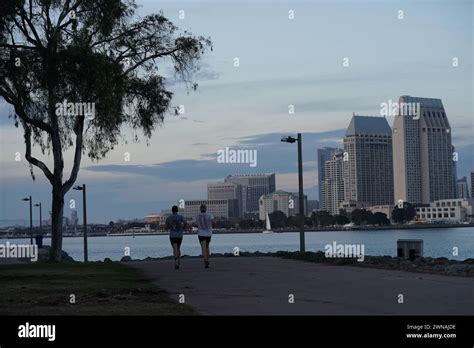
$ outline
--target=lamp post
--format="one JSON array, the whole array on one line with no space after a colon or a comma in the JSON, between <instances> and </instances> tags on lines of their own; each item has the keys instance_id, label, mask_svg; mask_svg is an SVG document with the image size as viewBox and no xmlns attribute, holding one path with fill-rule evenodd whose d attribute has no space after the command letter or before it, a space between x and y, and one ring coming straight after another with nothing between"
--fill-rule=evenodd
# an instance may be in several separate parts
<instances>
[{"instance_id":1,"label":"lamp post","mask_svg":"<svg viewBox=\"0 0 474 348\"><path fill-rule=\"evenodd\" d=\"M37 207L39 207L39 211L40 223L40 234L42 234L42 206L41 202L37 204L34 205Z\"/></svg>"},{"instance_id":2,"label":"lamp post","mask_svg":"<svg viewBox=\"0 0 474 348\"><path fill-rule=\"evenodd\" d=\"M86 199L86 185L84 184L81 186L77 186L73 188L75 190L82 191L83 195L83 227L84 247L84 262L88 262L88 254L87 233L87 220Z\"/></svg>"},{"instance_id":3,"label":"lamp post","mask_svg":"<svg viewBox=\"0 0 474 348\"><path fill-rule=\"evenodd\" d=\"M304 217L305 219L304 211L304 207L303 184L303 175L302 152L302 142L301 133L298 133L296 138L289 136L281 139L282 142L293 143L297 142L298 144L297 151L298 149L298 173L299 195L299 204L300 226L300 252L305 252L305 245L304 222Z\"/></svg>"},{"instance_id":4,"label":"lamp post","mask_svg":"<svg viewBox=\"0 0 474 348\"><path fill-rule=\"evenodd\" d=\"M29 201L30 219L30 243L33 244L33 230L32 213L32 197L30 196L27 198L23 198L22 201Z\"/></svg>"}]
</instances>

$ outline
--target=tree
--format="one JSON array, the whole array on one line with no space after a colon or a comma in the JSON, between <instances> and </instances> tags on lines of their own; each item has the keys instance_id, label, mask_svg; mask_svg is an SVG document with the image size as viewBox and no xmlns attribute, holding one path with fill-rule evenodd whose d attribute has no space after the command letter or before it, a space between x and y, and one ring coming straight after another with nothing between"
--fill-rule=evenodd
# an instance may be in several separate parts
<instances>
[{"instance_id":1,"label":"tree","mask_svg":"<svg viewBox=\"0 0 474 348\"><path fill-rule=\"evenodd\" d=\"M314 228L319 227L319 225L318 216L316 211L313 211L311 214L311 218L312 224Z\"/></svg>"},{"instance_id":2,"label":"tree","mask_svg":"<svg viewBox=\"0 0 474 348\"><path fill-rule=\"evenodd\" d=\"M77 178L83 153L93 160L100 160L123 139L122 131L124 126L128 126L135 131L134 141L139 141L138 132L142 132L145 139L149 139L154 129L163 122L165 114L170 110L173 93L167 89L164 77L159 75L157 62L165 60L173 65L177 76L194 89L198 86L190 82L193 73L198 69L198 63L202 55L212 45L208 38L192 36L189 32L177 33L178 28L161 14L151 14L139 20L135 15L136 6L133 0L11 0L0 2L0 96L12 106L15 125L22 125L26 149L25 158L29 162L31 175L34 181L33 165L41 170L52 186L52 217L51 260L60 261L62 245L62 219L65 194L70 190ZM70 147L74 147L74 160L68 177L64 181L64 164L63 153ZM52 155L52 168L33 154L32 147L38 145L43 155Z\"/></svg>"},{"instance_id":3,"label":"tree","mask_svg":"<svg viewBox=\"0 0 474 348\"><path fill-rule=\"evenodd\" d=\"M371 218L370 224L382 226L391 224L390 223L390 221L387 217L387 215L381 212L377 212L372 215L372 220Z\"/></svg>"},{"instance_id":4,"label":"tree","mask_svg":"<svg viewBox=\"0 0 474 348\"><path fill-rule=\"evenodd\" d=\"M339 215L341 214L334 216L334 220L337 225L344 225L350 222L349 218L344 215Z\"/></svg>"},{"instance_id":5,"label":"tree","mask_svg":"<svg viewBox=\"0 0 474 348\"><path fill-rule=\"evenodd\" d=\"M394 208L392 212L392 219L397 223L404 223L413 220L416 215L416 211L415 207L411 204L407 202L404 202L402 207L396 206Z\"/></svg>"},{"instance_id":6,"label":"tree","mask_svg":"<svg viewBox=\"0 0 474 348\"><path fill-rule=\"evenodd\" d=\"M404 202L404 215L405 221L412 221L416 216L416 210L414 206L410 203L406 202Z\"/></svg>"},{"instance_id":7,"label":"tree","mask_svg":"<svg viewBox=\"0 0 474 348\"><path fill-rule=\"evenodd\" d=\"M218 228L229 229L233 227L235 227L234 226L232 222L226 219L220 219L215 222L215 228Z\"/></svg>"},{"instance_id":8,"label":"tree","mask_svg":"<svg viewBox=\"0 0 474 348\"><path fill-rule=\"evenodd\" d=\"M368 217L365 209L354 209L351 214L352 221L354 224L359 226L363 224L367 223L367 217Z\"/></svg>"},{"instance_id":9,"label":"tree","mask_svg":"<svg viewBox=\"0 0 474 348\"><path fill-rule=\"evenodd\" d=\"M289 216L287 220L287 226L290 227L299 227L300 225L300 220L298 215L293 215L295 216Z\"/></svg>"},{"instance_id":10,"label":"tree","mask_svg":"<svg viewBox=\"0 0 474 348\"><path fill-rule=\"evenodd\" d=\"M281 211L274 211L268 215L271 223L272 228L278 228L287 227L288 225L288 219L286 215L286 214Z\"/></svg>"},{"instance_id":11,"label":"tree","mask_svg":"<svg viewBox=\"0 0 474 348\"><path fill-rule=\"evenodd\" d=\"M332 215L329 212L325 211L317 211L316 214L316 220L318 221L319 225L319 227L325 227L334 224L334 220Z\"/></svg>"}]
</instances>

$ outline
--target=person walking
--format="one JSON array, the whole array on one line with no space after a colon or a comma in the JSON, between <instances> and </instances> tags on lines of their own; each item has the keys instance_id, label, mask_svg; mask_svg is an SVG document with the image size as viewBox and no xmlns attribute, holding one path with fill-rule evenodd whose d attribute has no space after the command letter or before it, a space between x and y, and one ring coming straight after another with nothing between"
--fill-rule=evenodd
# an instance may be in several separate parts
<instances>
[{"instance_id":1,"label":"person walking","mask_svg":"<svg viewBox=\"0 0 474 348\"><path fill-rule=\"evenodd\" d=\"M178 214L178 207L173 205L172 210L172 215L168 216L165 223L167 231L169 229L170 242L173 249L173 253L175 261L175 269L180 269L180 262L181 254L180 247L182 243L184 229L186 224L182 215Z\"/></svg>"},{"instance_id":2,"label":"person walking","mask_svg":"<svg viewBox=\"0 0 474 348\"><path fill-rule=\"evenodd\" d=\"M212 233L212 226L214 218L210 213L207 213L207 208L205 204L201 204L200 209L201 213L196 218L198 226L198 236L199 242L201 246L204 263L205 268L209 268L209 255L210 257L209 245L211 241Z\"/></svg>"}]
</instances>

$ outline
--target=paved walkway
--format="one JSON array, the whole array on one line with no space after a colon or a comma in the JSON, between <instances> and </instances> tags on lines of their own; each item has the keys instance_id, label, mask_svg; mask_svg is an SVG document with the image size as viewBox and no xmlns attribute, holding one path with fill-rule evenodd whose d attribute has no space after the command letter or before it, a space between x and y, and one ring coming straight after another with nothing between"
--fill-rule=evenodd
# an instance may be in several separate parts
<instances>
[{"instance_id":1,"label":"paved walkway","mask_svg":"<svg viewBox=\"0 0 474 348\"><path fill-rule=\"evenodd\" d=\"M181 261L181 269L173 270L174 260L126 262L126 264L139 269L157 282L159 286L165 289L177 300L180 294L185 294L185 302L203 314L216 315L453 315L472 315L474 311L474 278L450 277L446 276L344 266L335 266L269 257L211 258L211 267L205 270L201 259L185 259ZM398 304L398 294L403 294L404 304ZM291 293L294 297L294 303L289 303Z\"/></svg>"}]
</instances>

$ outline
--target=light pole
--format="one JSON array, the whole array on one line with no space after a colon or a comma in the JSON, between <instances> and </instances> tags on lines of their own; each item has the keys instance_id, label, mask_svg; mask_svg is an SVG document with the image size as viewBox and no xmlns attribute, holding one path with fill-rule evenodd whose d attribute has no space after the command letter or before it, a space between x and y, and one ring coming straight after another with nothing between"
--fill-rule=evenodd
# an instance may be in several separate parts
<instances>
[{"instance_id":1,"label":"light pole","mask_svg":"<svg viewBox=\"0 0 474 348\"><path fill-rule=\"evenodd\" d=\"M84 247L84 262L88 262L88 254L87 233L87 220L86 199L86 185L84 184L81 186L77 186L72 189L76 190L84 192L83 193L83 227Z\"/></svg>"},{"instance_id":2,"label":"light pole","mask_svg":"<svg viewBox=\"0 0 474 348\"><path fill-rule=\"evenodd\" d=\"M30 243L33 244L33 230L32 213L32 197L30 196L27 198L23 198L22 201L29 201L30 217Z\"/></svg>"},{"instance_id":3,"label":"light pole","mask_svg":"<svg viewBox=\"0 0 474 348\"><path fill-rule=\"evenodd\" d=\"M39 207L40 224L40 233L42 236L42 206L41 202L37 204L34 205L37 207Z\"/></svg>"},{"instance_id":4,"label":"light pole","mask_svg":"<svg viewBox=\"0 0 474 348\"><path fill-rule=\"evenodd\" d=\"M303 184L303 175L302 152L302 142L301 133L298 133L296 138L289 136L281 139L282 142L293 143L298 142L298 173L299 195L299 204L300 226L300 252L305 252L305 245L304 222L305 217L304 212L304 207Z\"/></svg>"}]
</instances>

